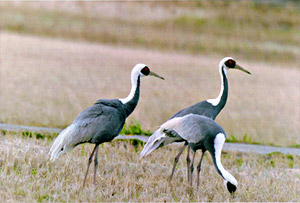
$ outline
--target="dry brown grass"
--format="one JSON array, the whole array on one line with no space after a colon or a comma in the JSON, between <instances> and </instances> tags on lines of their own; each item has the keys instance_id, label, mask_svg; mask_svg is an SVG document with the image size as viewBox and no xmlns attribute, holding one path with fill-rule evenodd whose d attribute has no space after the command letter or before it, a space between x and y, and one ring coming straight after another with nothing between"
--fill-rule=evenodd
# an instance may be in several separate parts
<instances>
[{"instance_id":1,"label":"dry brown grass","mask_svg":"<svg viewBox=\"0 0 300 203\"><path fill-rule=\"evenodd\" d=\"M50 146L48 140L39 140L26 138L18 136L7 135L0 138L0 202L7 202L34 202L47 201L51 202L66 201L87 201L91 202L108 201L214 201L298 201L300 197L300 160L298 156L285 156L277 154L263 156L251 154L223 153L222 160L224 167L237 178L239 186L234 198L230 196L223 184L223 180L214 169L210 156L206 154L201 175L201 187L197 190L194 183L193 189L189 188L186 178L186 169L185 160L181 158L172 183L168 182L174 157L178 150L178 146L165 147L154 152L143 161L139 159L140 146L137 150L126 142L114 142L101 145L99 153L99 168L97 174L97 186L92 185L92 167L88 177L86 186L83 190L81 187L88 157L93 146L88 144L79 146L70 153L64 154L54 163L49 162L47 154ZM200 157L198 153L197 162Z\"/></svg>"},{"instance_id":2,"label":"dry brown grass","mask_svg":"<svg viewBox=\"0 0 300 203\"><path fill-rule=\"evenodd\" d=\"M300 67L299 34L300 19L299 4L288 1L275 2L271 1L262 3L258 1L216 1L204 0L199 2L189 1L175 3L171 2L77 2L70 1L66 2L22 2L18 1L10 2L1 2L0 13L0 25L2 29L20 33L96 42L134 47L142 47L163 50L174 50L186 53L203 54L234 55L243 59L284 64L288 61Z\"/></svg>"},{"instance_id":3,"label":"dry brown grass","mask_svg":"<svg viewBox=\"0 0 300 203\"><path fill-rule=\"evenodd\" d=\"M154 71L164 76L167 80L163 81L154 78L142 78L141 96L138 106L127 122L134 118L140 122L143 128L153 130L177 111L205 99L214 98L218 95L220 87L220 80L218 70L219 57L198 55L198 56L117 47L50 39L7 33L2 32L0 38L1 72L0 89L1 93L0 102L0 120L7 123L44 126L63 127L68 126L82 110L100 98L113 98L126 97L130 89L130 70L137 63L142 62L148 65ZM252 72L251 77L239 71L229 71L229 97L227 105L217 119L224 128L228 135L233 134L240 140L246 132L255 142L276 144L286 146L300 143L300 109L299 105L300 99L299 87L300 87L299 69L293 68L293 64L287 62L285 66L292 67L287 69L281 65L275 66L259 63L247 62L236 58L237 62Z\"/></svg>"}]
</instances>

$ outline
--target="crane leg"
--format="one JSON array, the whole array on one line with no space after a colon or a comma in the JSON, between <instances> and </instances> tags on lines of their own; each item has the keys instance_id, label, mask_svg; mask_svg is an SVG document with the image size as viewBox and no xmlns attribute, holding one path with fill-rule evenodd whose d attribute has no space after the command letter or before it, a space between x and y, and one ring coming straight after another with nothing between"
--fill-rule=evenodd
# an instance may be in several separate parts
<instances>
[{"instance_id":1,"label":"crane leg","mask_svg":"<svg viewBox=\"0 0 300 203\"><path fill-rule=\"evenodd\" d=\"M199 163L197 167L197 187L199 187L200 181L199 182L200 176L201 166L202 162L205 152L206 151L202 151L202 153Z\"/></svg>"},{"instance_id":2,"label":"crane leg","mask_svg":"<svg viewBox=\"0 0 300 203\"><path fill-rule=\"evenodd\" d=\"M177 164L179 160L179 158L183 152L187 145L186 142L182 148L181 148L179 153L177 155L174 160L174 164L172 170L171 177L170 175L169 181L171 181L175 170Z\"/></svg>"},{"instance_id":3,"label":"crane leg","mask_svg":"<svg viewBox=\"0 0 300 203\"><path fill-rule=\"evenodd\" d=\"M187 169L188 183L190 180L190 167L189 169L191 161L189 156L190 152L189 154L190 150L190 147L188 146L187 156L186 159L187 165Z\"/></svg>"},{"instance_id":4,"label":"crane leg","mask_svg":"<svg viewBox=\"0 0 300 203\"><path fill-rule=\"evenodd\" d=\"M96 147L96 152L94 158L94 186L96 183L96 173L98 165L98 156L97 158L98 154L98 149L99 145L96 145L95 149Z\"/></svg>"},{"instance_id":5,"label":"crane leg","mask_svg":"<svg viewBox=\"0 0 300 203\"><path fill-rule=\"evenodd\" d=\"M194 171L193 165L196 153L197 152L194 152L191 160L189 168L190 170L190 178L189 179L191 188L192 186L192 182L193 178L192 180L193 173L193 169Z\"/></svg>"},{"instance_id":6,"label":"crane leg","mask_svg":"<svg viewBox=\"0 0 300 203\"><path fill-rule=\"evenodd\" d=\"M83 188L85 185L85 183L89 169L90 165L91 164L94 153L98 145L96 145L91 154L88 161L88 165L85 176L83 184Z\"/></svg>"}]
</instances>

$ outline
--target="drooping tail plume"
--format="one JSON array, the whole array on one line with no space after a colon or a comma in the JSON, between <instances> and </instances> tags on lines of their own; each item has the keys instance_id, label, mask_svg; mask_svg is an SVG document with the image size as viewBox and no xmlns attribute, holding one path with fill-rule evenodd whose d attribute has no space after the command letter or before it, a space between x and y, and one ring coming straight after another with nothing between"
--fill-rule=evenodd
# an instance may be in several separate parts
<instances>
[{"instance_id":1,"label":"drooping tail plume","mask_svg":"<svg viewBox=\"0 0 300 203\"><path fill-rule=\"evenodd\" d=\"M149 154L153 151L158 148L165 139L165 133L161 133L161 129L160 128L154 132L150 137L143 149L140 155L141 158L148 155Z\"/></svg>"},{"instance_id":2,"label":"drooping tail plume","mask_svg":"<svg viewBox=\"0 0 300 203\"><path fill-rule=\"evenodd\" d=\"M173 130L176 124L180 118L174 118L170 120L169 120L163 124L162 124L160 128L155 131L150 137L143 149L140 155L141 158L145 156L146 156L159 147L167 145L179 139L178 138L178 137L171 136L165 133L167 129L169 130Z\"/></svg>"},{"instance_id":3,"label":"drooping tail plume","mask_svg":"<svg viewBox=\"0 0 300 203\"><path fill-rule=\"evenodd\" d=\"M51 162L52 161L53 161L60 156L59 155L74 148L74 144L73 146L70 142L70 140L74 126L72 125L70 125L61 132L57 137L51 147L49 153Z\"/></svg>"}]
</instances>

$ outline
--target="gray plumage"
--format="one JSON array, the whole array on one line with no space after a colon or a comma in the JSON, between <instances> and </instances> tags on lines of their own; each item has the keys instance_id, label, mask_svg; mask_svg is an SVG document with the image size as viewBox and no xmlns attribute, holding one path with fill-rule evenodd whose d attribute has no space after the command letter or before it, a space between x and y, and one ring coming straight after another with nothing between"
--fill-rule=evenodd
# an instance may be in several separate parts
<instances>
[{"instance_id":1,"label":"gray plumage","mask_svg":"<svg viewBox=\"0 0 300 203\"><path fill-rule=\"evenodd\" d=\"M162 147L171 143L180 141L185 142L195 151L201 148L206 149L204 146L204 141L208 139L214 138L218 133L222 133L225 135L223 128L213 120L204 116L200 115L193 114L189 114L181 117L176 117L171 119L166 122L151 136L141 152L141 157L146 156L156 149Z\"/></svg>"},{"instance_id":2,"label":"gray plumage","mask_svg":"<svg viewBox=\"0 0 300 203\"><path fill-rule=\"evenodd\" d=\"M228 95L227 84L227 79L226 82L226 86L225 90L222 95L223 96L222 103L220 103L216 106L215 106L210 103L206 101L202 101L197 103L193 105L183 109L172 116L171 118L180 117L193 113L193 114L202 115L212 119L215 119L220 112L222 110L226 103Z\"/></svg>"},{"instance_id":3,"label":"gray plumage","mask_svg":"<svg viewBox=\"0 0 300 203\"><path fill-rule=\"evenodd\" d=\"M201 146L204 146L204 142L206 138L207 139L214 138L218 133L222 133L225 134L225 133L222 127L214 121L204 116L192 114L189 114L189 115L179 118L178 117L178 121L172 120L171 125L167 123L162 126L164 128L164 132L169 136L170 131L176 132L175 135L177 132L177 136L181 137L182 141L187 141L188 143L194 151L198 150ZM173 123L176 122L176 124Z\"/></svg>"},{"instance_id":4,"label":"gray plumage","mask_svg":"<svg viewBox=\"0 0 300 203\"><path fill-rule=\"evenodd\" d=\"M94 178L94 184L95 182L95 178L98 161L97 160L98 147L100 143L112 141L121 131L126 119L134 110L138 103L140 92L140 81L141 77L151 75L163 79L162 77L150 71L150 69L144 64L137 64L133 69L131 73L131 81L132 87L130 93L127 98L121 99L99 99L94 105L87 108L79 114L72 124L61 132L53 143L49 153L51 157L50 160L53 161L61 154L72 149L80 144L87 143L95 144L95 147L90 156L84 182L85 183L90 164L95 153L94 163L95 161Z\"/></svg>"},{"instance_id":5,"label":"gray plumage","mask_svg":"<svg viewBox=\"0 0 300 203\"><path fill-rule=\"evenodd\" d=\"M85 141L91 143L99 143L108 142L114 139L114 137L118 135L121 130L128 115L126 113L124 106L119 99L113 99L111 100L99 100L92 106L86 109L74 120L73 124L77 126L77 135L80 136L85 135Z\"/></svg>"},{"instance_id":6,"label":"gray plumage","mask_svg":"<svg viewBox=\"0 0 300 203\"><path fill-rule=\"evenodd\" d=\"M195 156L197 150L201 149L203 153L200 160L198 167L197 179L197 183L199 186L199 175L201 168L201 164L203 156L205 151L209 151L216 169L218 172L226 182L226 185L229 192L232 193L236 190L237 182L235 178L223 168L220 160L222 147L225 141L226 136L225 132L222 127L213 120L204 116L193 114L189 114L182 117L176 117L169 120L162 125L153 135L147 143L144 148L141 154L142 157L147 155L157 148L173 142L179 141L183 141L187 143L190 148L194 151L194 155L189 165L188 173L190 185L192 186L192 178L193 164Z\"/></svg>"},{"instance_id":7,"label":"gray plumage","mask_svg":"<svg viewBox=\"0 0 300 203\"><path fill-rule=\"evenodd\" d=\"M99 144L104 142L108 142L114 139L121 131L126 119L134 109L138 102L139 92L139 84L136 90L135 96L131 102L135 104L132 107L130 111L126 110L127 105L122 104L121 100L115 99L102 99L97 101L94 105L89 107L80 113L70 126L67 127L57 138L50 149L51 159L53 161L61 154L65 152L70 150L76 146L80 144L86 143Z\"/></svg>"}]
</instances>

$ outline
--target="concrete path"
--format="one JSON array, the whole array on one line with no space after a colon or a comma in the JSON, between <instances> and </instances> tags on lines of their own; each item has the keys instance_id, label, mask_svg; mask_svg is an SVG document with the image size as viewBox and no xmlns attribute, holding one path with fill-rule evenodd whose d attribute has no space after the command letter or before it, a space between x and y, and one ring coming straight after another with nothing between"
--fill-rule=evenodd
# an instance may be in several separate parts
<instances>
[{"instance_id":1,"label":"concrete path","mask_svg":"<svg viewBox=\"0 0 300 203\"><path fill-rule=\"evenodd\" d=\"M282 147L277 147L261 145L246 144L240 143L225 143L223 149L226 151L234 151L248 153L266 154L275 152L279 152L283 154L299 155L300 157L300 148ZM30 126L16 125L4 124L0 124L0 130L3 130L17 132L21 132L28 131L38 133L58 133L62 131L62 129L56 128L36 127ZM116 139L136 139L144 142L148 142L147 141L149 137L148 136L138 135L120 135L115 138Z\"/></svg>"},{"instance_id":2,"label":"concrete path","mask_svg":"<svg viewBox=\"0 0 300 203\"><path fill-rule=\"evenodd\" d=\"M54 128L40 127L28 126L20 125L4 124L0 123L0 130L10 131L15 132L22 132L27 131L37 133L59 133L63 130L59 128Z\"/></svg>"}]
</instances>

